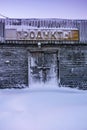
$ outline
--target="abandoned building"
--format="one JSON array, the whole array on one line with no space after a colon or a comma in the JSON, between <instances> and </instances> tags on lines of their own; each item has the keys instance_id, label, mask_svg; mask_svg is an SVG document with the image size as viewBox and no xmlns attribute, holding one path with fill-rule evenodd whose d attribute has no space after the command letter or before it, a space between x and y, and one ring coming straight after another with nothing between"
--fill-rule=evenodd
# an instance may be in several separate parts
<instances>
[{"instance_id":1,"label":"abandoned building","mask_svg":"<svg viewBox=\"0 0 87 130\"><path fill-rule=\"evenodd\" d=\"M40 83L45 83L43 84L54 82L52 83L57 84L58 87L62 86L67 87L77 87L81 89L87 89L87 20L81 20L59 19L26 19L10 19L6 18L8 19L0 19L0 88L15 87L21 86L21 87L25 86L28 87L33 84Z\"/></svg>"}]
</instances>

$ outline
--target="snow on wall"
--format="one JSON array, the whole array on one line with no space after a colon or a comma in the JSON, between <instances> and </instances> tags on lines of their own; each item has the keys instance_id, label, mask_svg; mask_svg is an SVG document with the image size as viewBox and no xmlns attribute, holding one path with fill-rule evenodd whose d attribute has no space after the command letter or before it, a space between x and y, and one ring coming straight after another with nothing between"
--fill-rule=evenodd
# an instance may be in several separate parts
<instances>
[{"instance_id":1,"label":"snow on wall","mask_svg":"<svg viewBox=\"0 0 87 130\"><path fill-rule=\"evenodd\" d=\"M0 19L1 24L2 23L5 23L5 28L8 29L18 29L16 30L25 29L40 29L38 28L42 29L49 28L49 29L53 29L57 28L58 30L58 28L65 29L63 28L68 29L78 29L79 31L80 42L85 42L83 43L87 42L87 20L78 20L62 19L58 19L54 18L54 19L49 18L45 19L37 19L33 18L29 19L16 19L12 18L14 19Z\"/></svg>"},{"instance_id":2,"label":"snow on wall","mask_svg":"<svg viewBox=\"0 0 87 130\"><path fill-rule=\"evenodd\" d=\"M27 30L25 29L49 29L47 28L52 29L56 29L54 28L61 29L72 29L70 30L78 29L79 31L80 42L87 42L87 20L76 20L60 19L6 19L5 22L5 27L11 29L16 29L18 30L23 29Z\"/></svg>"}]
</instances>

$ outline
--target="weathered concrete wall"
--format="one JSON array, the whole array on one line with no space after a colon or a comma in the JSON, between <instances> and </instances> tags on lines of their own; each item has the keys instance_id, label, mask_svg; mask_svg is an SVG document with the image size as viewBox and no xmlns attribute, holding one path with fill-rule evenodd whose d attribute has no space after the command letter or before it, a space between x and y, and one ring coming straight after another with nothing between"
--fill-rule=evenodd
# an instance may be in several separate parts
<instances>
[{"instance_id":1,"label":"weathered concrete wall","mask_svg":"<svg viewBox=\"0 0 87 130\"><path fill-rule=\"evenodd\" d=\"M60 60L59 58L60 68L60 84L65 86L76 87L87 89L87 46L83 45L68 45L66 46L62 46L60 50L60 58L59 56Z\"/></svg>"},{"instance_id":2,"label":"weathered concrete wall","mask_svg":"<svg viewBox=\"0 0 87 130\"><path fill-rule=\"evenodd\" d=\"M22 86L23 84L27 85L28 83L27 79L28 80L27 76L28 78L28 62L27 58L28 60L27 52L25 47L11 46L0 46L0 86L1 88L5 87L3 88L8 87L16 87L20 85Z\"/></svg>"}]
</instances>

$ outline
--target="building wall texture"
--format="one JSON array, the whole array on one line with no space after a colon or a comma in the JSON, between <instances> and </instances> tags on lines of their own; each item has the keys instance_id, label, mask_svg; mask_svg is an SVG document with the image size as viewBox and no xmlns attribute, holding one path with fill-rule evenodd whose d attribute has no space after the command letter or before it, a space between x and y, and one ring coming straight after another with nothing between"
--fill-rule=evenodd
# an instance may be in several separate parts
<instances>
[{"instance_id":1,"label":"building wall texture","mask_svg":"<svg viewBox=\"0 0 87 130\"><path fill-rule=\"evenodd\" d=\"M60 61L59 59L60 63L60 84L65 86L74 87L85 88L83 89L87 88L87 70L86 72L87 66L87 46L79 45L68 45L70 46L65 46L61 47L60 56Z\"/></svg>"},{"instance_id":2,"label":"building wall texture","mask_svg":"<svg viewBox=\"0 0 87 130\"><path fill-rule=\"evenodd\" d=\"M55 67L58 71L58 82L59 86L63 86L68 87L66 86L73 87L77 87L81 89L87 89L87 73L86 68L87 70L87 20L78 20L58 19L0 19L0 88L5 88L10 87L8 88L16 87L20 87L29 86L29 59L29 54L31 50L36 51L51 51L56 50L58 53L58 57L57 55L58 61L56 58L55 63L57 60L57 68ZM36 39L33 39L34 34L36 37L36 31L31 37L31 39L27 38L28 32L30 35L29 30L34 31L34 29L38 30ZM77 32L79 33L75 33L75 39L70 39L72 35L71 34L69 30L79 31ZM41 39L43 30L47 31L43 33L45 38L46 39ZM19 34L20 34L20 38L18 40L15 36ZM51 38L50 39L48 34L49 34L49 30L51 34ZM55 39L57 33L59 38L60 39ZM40 69L44 69L40 71L46 71L44 70L48 68L42 68ZM63 40L61 37L60 33L62 33ZM64 32L65 29L68 33ZM70 36L68 41L67 37ZM51 64L51 59L50 62ZM40 67L38 70L39 71Z\"/></svg>"},{"instance_id":3,"label":"building wall texture","mask_svg":"<svg viewBox=\"0 0 87 130\"><path fill-rule=\"evenodd\" d=\"M83 45L63 45L58 45L57 44L56 49L58 49L58 57L59 71L58 75L59 79L59 84L60 86L69 87L77 87L83 89L87 89L87 70L86 72L87 66L87 46ZM28 56L29 50L30 50L28 46L8 45L0 45L0 88L15 87L22 87L27 86L27 88L29 84L28 81ZM50 46L46 47L49 51L49 47ZM37 50L37 47L34 49ZM51 47L54 48L56 47ZM44 46L43 48L45 48Z\"/></svg>"},{"instance_id":4,"label":"building wall texture","mask_svg":"<svg viewBox=\"0 0 87 130\"><path fill-rule=\"evenodd\" d=\"M8 87L19 87L20 84L21 86L22 88L22 85L29 85L27 84L28 82L28 59L27 52L25 47L9 46L0 46L0 86L1 88L5 87L3 88Z\"/></svg>"}]
</instances>

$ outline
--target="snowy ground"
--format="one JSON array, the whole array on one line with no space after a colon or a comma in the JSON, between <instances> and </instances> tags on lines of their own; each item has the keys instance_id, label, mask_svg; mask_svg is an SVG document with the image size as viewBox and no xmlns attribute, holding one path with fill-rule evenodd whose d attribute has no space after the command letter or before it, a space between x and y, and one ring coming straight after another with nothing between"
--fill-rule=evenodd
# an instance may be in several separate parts
<instances>
[{"instance_id":1,"label":"snowy ground","mask_svg":"<svg viewBox=\"0 0 87 130\"><path fill-rule=\"evenodd\" d=\"M10 89L0 90L0 130L87 130L87 91L78 90L74 89L66 88L59 88L49 89L51 88L45 89L35 89L29 88L31 89Z\"/></svg>"}]
</instances>

